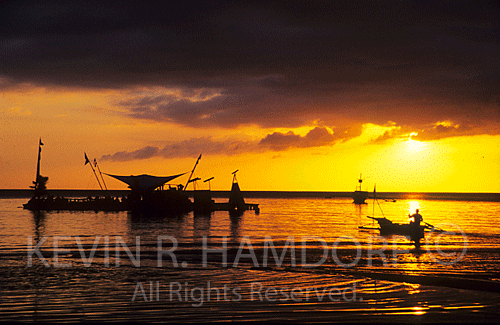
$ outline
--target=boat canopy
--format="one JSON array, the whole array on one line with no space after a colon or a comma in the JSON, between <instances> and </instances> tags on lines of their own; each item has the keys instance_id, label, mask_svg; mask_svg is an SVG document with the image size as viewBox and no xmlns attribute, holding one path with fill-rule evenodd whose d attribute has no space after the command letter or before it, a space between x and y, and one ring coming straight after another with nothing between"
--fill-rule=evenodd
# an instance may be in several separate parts
<instances>
[{"instance_id":1,"label":"boat canopy","mask_svg":"<svg viewBox=\"0 0 500 325\"><path fill-rule=\"evenodd\" d=\"M129 185L132 190L147 191L151 191L159 187L172 180L187 173L180 174L171 176L159 177L161 176L153 176L144 174L140 175L129 175L131 176L114 175L108 174L104 173L109 176L117 179Z\"/></svg>"}]
</instances>

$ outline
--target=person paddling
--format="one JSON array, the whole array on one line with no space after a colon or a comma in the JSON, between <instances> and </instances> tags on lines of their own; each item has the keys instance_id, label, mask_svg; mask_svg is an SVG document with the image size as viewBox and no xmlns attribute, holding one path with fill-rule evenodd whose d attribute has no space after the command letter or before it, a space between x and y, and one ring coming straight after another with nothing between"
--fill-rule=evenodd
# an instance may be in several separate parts
<instances>
[{"instance_id":1,"label":"person paddling","mask_svg":"<svg viewBox=\"0 0 500 325\"><path fill-rule=\"evenodd\" d=\"M410 234L411 240L413 240L415 244L415 247L418 251L420 248L420 239L423 238L423 233L420 228L420 223L423 222L423 217L419 213L419 209L416 209L416 213L415 213L409 217L413 220L410 220Z\"/></svg>"}]
</instances>

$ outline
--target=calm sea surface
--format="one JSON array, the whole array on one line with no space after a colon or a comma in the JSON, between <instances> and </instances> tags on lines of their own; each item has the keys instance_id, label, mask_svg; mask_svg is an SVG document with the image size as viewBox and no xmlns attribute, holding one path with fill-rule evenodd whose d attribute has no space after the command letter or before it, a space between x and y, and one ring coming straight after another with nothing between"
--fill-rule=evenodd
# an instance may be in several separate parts
<instances>
[{"instance_id":1,"label":"calm sea surface","mask_svg":"<svg viewBox=\"0 0 500 325\"><path fill-rule=\"evenodd\" d=\"M147 322L164 321L176 322L217 321L283 321L316 322L320 321L391 322L407 321L408 317L418 322L455 321L470 322L499 320L500 313L500 202L403 199L393 202L368 200L366 205L356 205L348 198L303 198L284 199L254 198L245 201L260 204L260 215L249 210L239 217L230 217L227 212L218 211L209 216L195 216L191 213L177 217L138 218L126 212L50 212L35 214L21 208L28 199L0 199L0 318L4 320L27 321L115 321L131 320ZM379 237L376 223L365 216L386 217L395 222L408 223L408 216L418 207L426 222L447 232L428 232L422 252L416 252L405 236Z\"/></svg>"}]
</instances>

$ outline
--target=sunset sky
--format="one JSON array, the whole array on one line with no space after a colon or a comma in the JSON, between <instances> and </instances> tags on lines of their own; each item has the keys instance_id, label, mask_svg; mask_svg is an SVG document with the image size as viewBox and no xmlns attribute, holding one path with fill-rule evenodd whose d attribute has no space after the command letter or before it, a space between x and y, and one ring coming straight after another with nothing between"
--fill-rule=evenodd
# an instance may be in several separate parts
<instances>
[{"instance_id":1,"label":"sunset sky","mask_svg":"<svg viewBox=\"0 0 500 325\"><path fill-rule=\"evenodd\" d=\"M203 179L214 177L211 189L230 190L232 172L238 168L238 179L242 190L333 191L354 191L360 172L367 190L390 191L447 192L500 192L500 8L497 1L154 1L7 1L0 9L0 188L27 189L35 178L39 137L43 142L41 174L49 177L48 188L98 189L91 167L84 165L84 153L98 160L101 171L120 175L145 174L164 176L190 171L200 153L204 154L195 174ZM126 189L123 183L106 177L108 188ZM185 183L187 176L172 182Z\"/></svg>"}]
</instances>

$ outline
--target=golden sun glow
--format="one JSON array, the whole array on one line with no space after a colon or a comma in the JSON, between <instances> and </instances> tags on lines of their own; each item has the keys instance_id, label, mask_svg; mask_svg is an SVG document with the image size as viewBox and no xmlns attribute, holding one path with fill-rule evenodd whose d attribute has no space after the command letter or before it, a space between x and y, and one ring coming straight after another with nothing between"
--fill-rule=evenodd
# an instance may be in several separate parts
<instances>
[{"instance_id":1,"label":"golden sun glow","mask_svg":"<svg viewBox=\"0 0 500 325\"><path fill-rule=\"evenodd\" d=\"M414 140L410 137L418 135L418 133L411 133L409 138L406 144L406 151L408 155L413 156L417 155L423 150L426 148L426 143L415 140Z\"/></svg>"}]
</instances>

